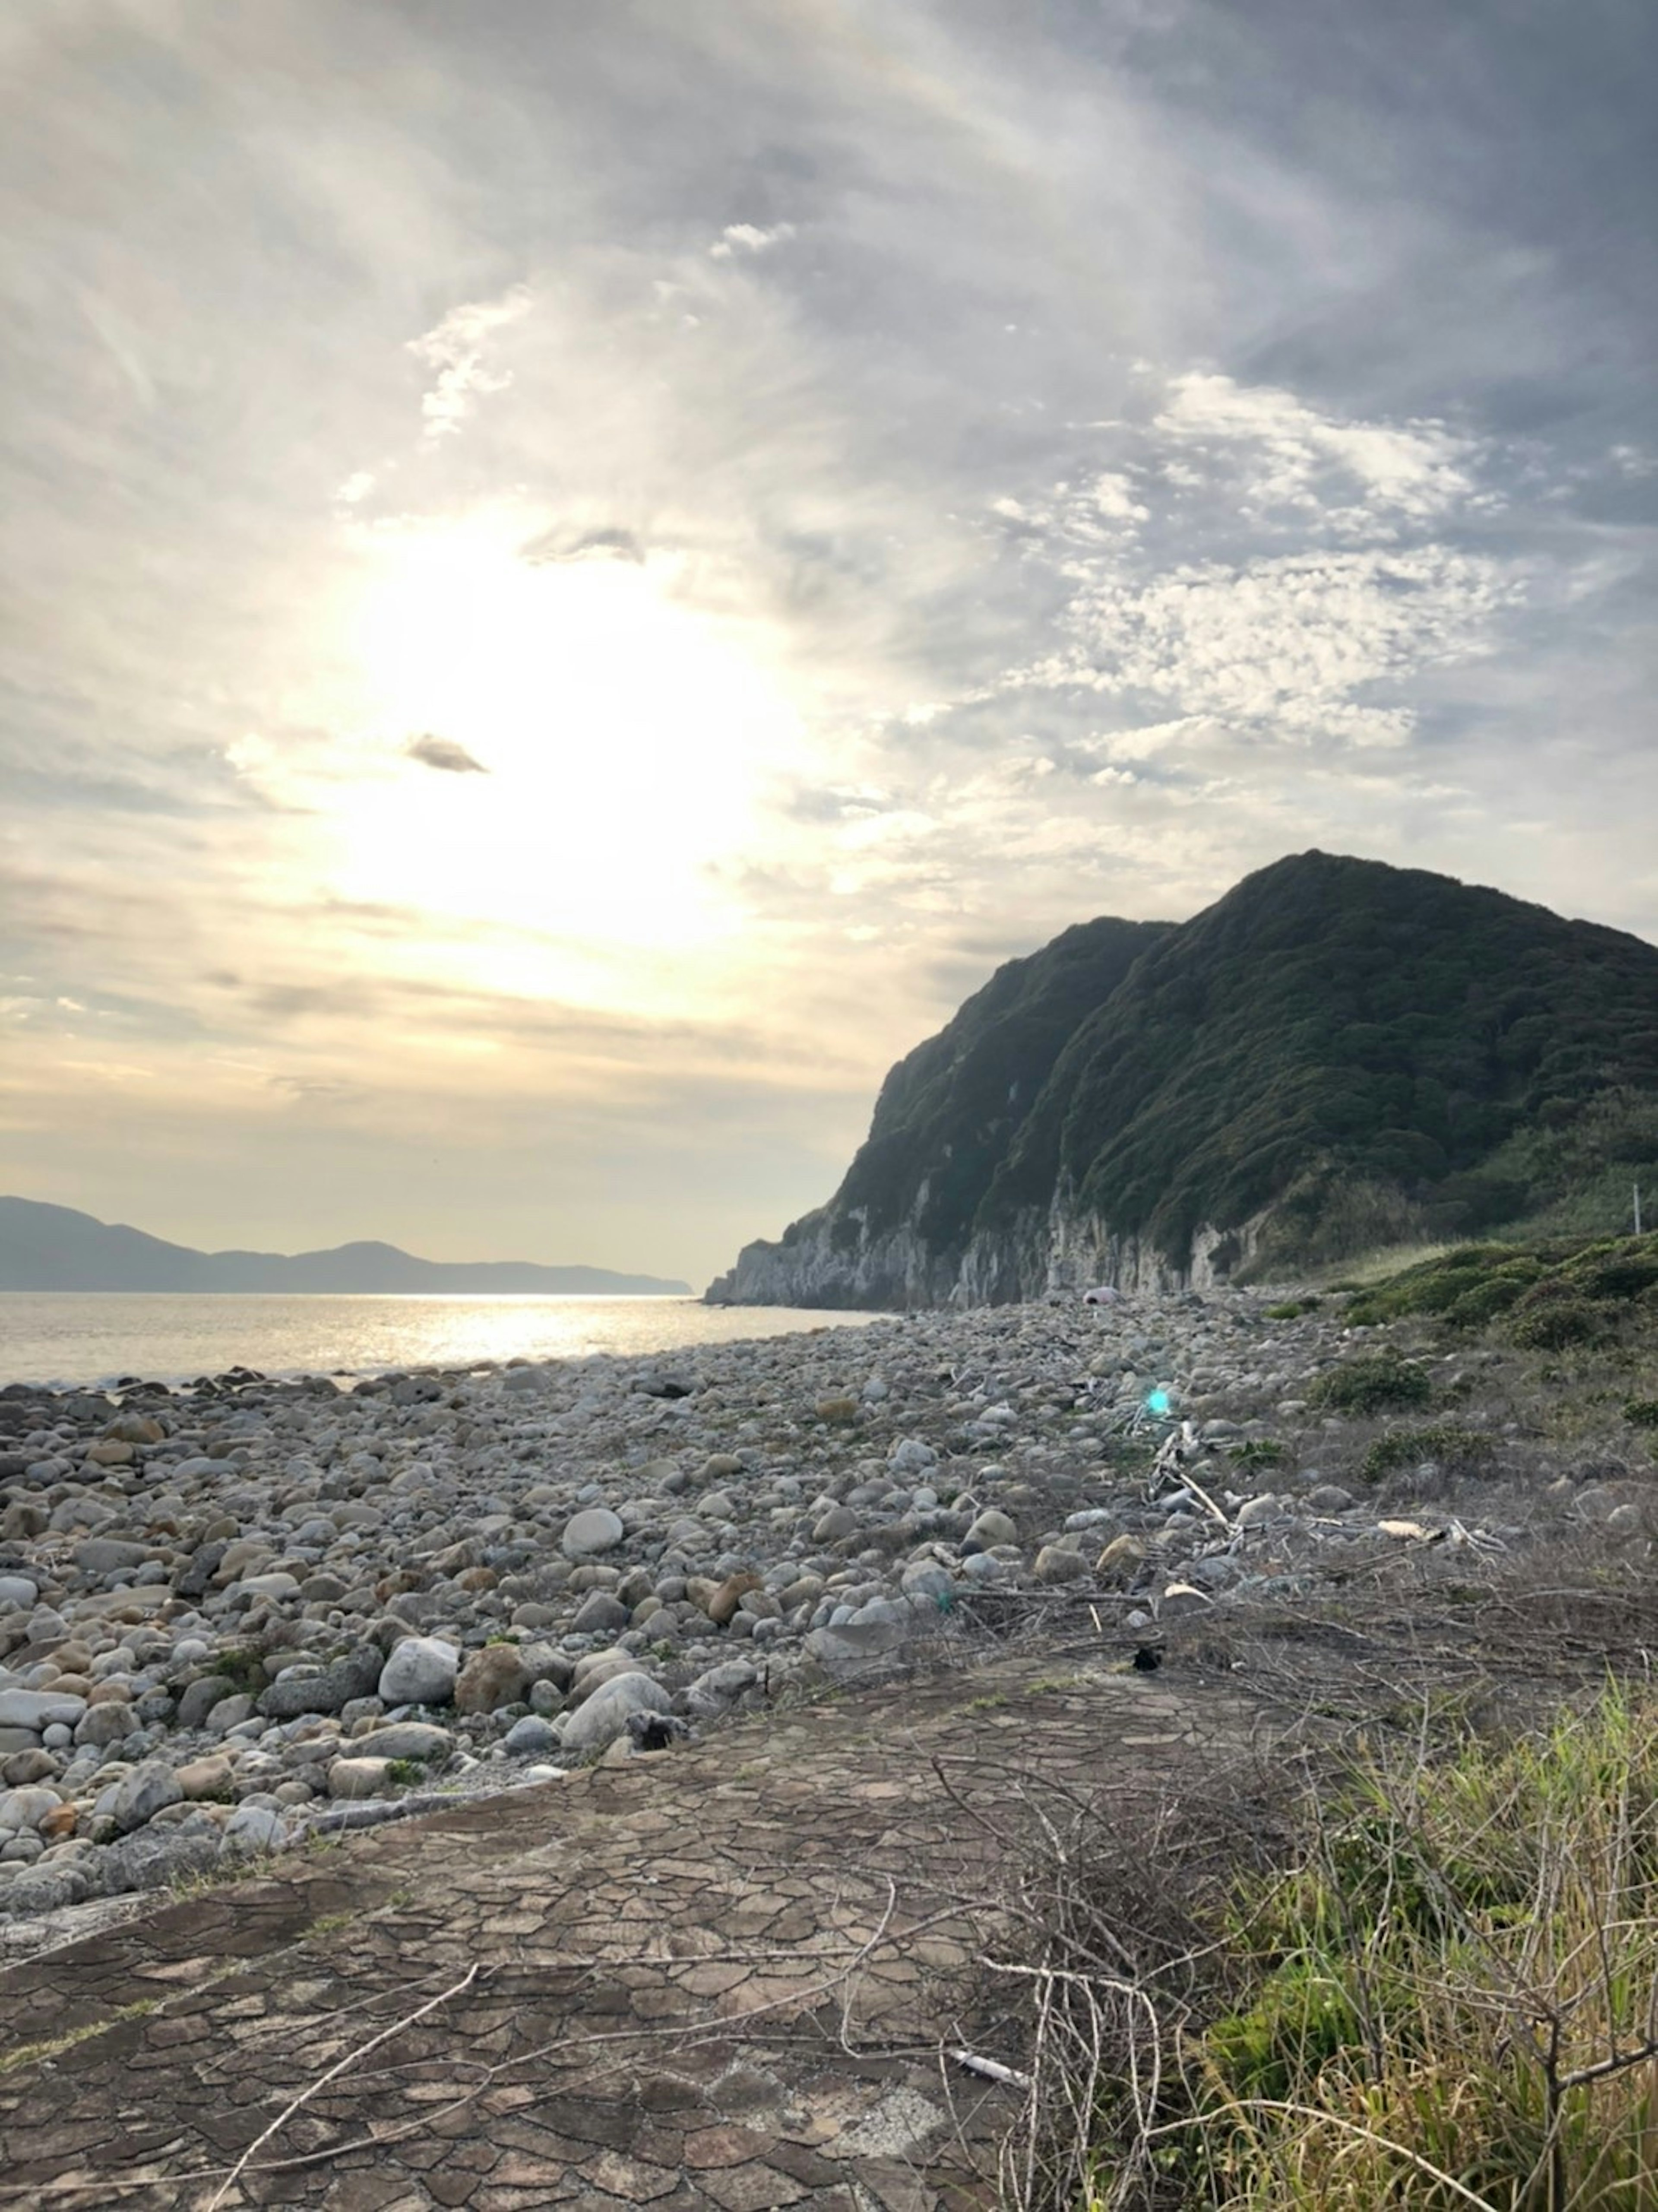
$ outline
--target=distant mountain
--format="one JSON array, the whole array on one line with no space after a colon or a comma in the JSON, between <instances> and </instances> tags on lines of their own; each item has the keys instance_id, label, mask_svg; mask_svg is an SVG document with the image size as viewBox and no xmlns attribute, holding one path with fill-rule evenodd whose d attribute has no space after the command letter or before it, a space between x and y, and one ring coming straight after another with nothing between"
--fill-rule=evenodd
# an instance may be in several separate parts
<instances>
[{"instance_id":1,"label":"distant mountain","mask_svg":"<svg viewBox=\"0 0 1658 2212\"><path fill-rule=\"evenodd\" d=\"M386 1243L368 1241L292 1256L240 1251L208 1254L166 1242L128 1227L107 1224L78 1211L12 1197L0 1197L0 1291L267 1292L366 1294L514 1292L548 1295L687 1295L690 1286L681 1281L582 1267L548 1267L520 1262L443 1263L422 1260Z\"/></svg>"},{"instance_id":2,"label":"distant mountain","mask_svg":"<svg viewBox=\"0 0 1658 2212\"><path fill-rule=\"evenodd\" d=\"M886 1079L866 1140L835 1198L771 1243L751 1244L707 1295L715 1302L858 1306L1002 1302L1097 1280L1142 1287L1269 1278L1391 1242L1485 1233L1521 1220L1617 1229L1631 1180L1658 1188L1658 949L1643 940L1436 874L1311 851L1260 870L1187 924L1090 921L1006 967Z\"/></svg>"}]
</instances>

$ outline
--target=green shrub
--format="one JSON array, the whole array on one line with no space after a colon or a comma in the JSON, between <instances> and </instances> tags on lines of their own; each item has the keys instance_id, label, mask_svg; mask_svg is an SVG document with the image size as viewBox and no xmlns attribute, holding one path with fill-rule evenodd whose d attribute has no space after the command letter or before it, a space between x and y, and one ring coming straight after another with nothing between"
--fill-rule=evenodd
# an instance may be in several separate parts
<instances>
[{"instance_id":1,"label":"green shrub","mask_svg":"<svg viewBox=\"0 0 1658 2212\"><path fill-rule=\"evenodd\" d=\"M1389 1349L1348 1360L1317 1380L1309 1394L1309 1402L1339 1413L1368 1414L1428 1403L1432 1388L1425 1370L1403 1361L1395 1352Z\"/></svg>"},{"instance_id":2,"label":"green shrub","mask_svg":"<svg viewBox=\"0 0 1658 2212\"><path fill-rule=\"evenodd\" d=\"M1371 1444L1360 1469L1365 1480L1376 1483L1392 1473L1431 1460L1447 1473L1473 1473L1486 1468L1496 1455L1492 1439L1483 1433L1447 1425L1394 1431Z\"/></svg>"},{"instance_id":3,"label":"green shrub","mask_svg":"<svg viewBox=\"0 0 1658 2212\"><path fill-rule=\"evenodd\" d=\"M1654 2082L1652 1993L1658 1978L1658 1707L1610 1691L1586 1715L1567 1711L1547 1732L1506 1744L1467 1741L1424 1763L1415 1742L1396 1759L1372 1752L1315 1821L1297 1864L1238 1886L1220 1940L1229 1980L1181 2037L1183 2066L1151 2128L1136 2134L1133 2102L1125 2091L1110 2107L1087 2199L1090 2212L1151 2203L1224 2212L1651 2212L1658 2203L1658 2083ZM1156 2195L1133 2192L1148 2166L1159 2176Z\"/></svg>"},{"instance_id":4,"label":"green shrub","mask_svg":"<svg viewBox=\"0 0 1658 2212\"><path fill-rule=\"evenodd\" d=\"M1300 1316L1316 1309L1321 1302L1317 1296L1310 1295L1304 1297L1283 1301L1264 1310L1266 1317L1276 1320L1291 1320Z\"/></svg>"},{"instance_id":5,"label":"green shrub","mask_svg":"<svg viewBox=\"0 0 1658 2212\"><path fill-rule=\"evenodd\" d=\"M1658 1429L1658 1399L1631 1398L1624 1407L1624 1418L1629 1423L1638 1427Z\"/></svg>"},{"instance_id":6,"label":"green shrub","mask_svg":"<svg viewBox=\"0 0 1658 2212\"><path fill-rule=\"evenodd\" d=\"M1595 1340L1603 1332L1603 1319L1566 1278L1556 1275L1544 1278L1526 1291L1513 1309L1509 1329L1513 1342L1524 1348L1554 1350Z\"/></svg>"},{"instance_id":7,"label":"green shrub","mask_svg":"<svg viewBox=\"0 0 1658 2212\"><path fill-rule=\"evenodd\" d=\"M1271 1467L1283 1462L1288 1456L1286 1449L1281 1443L1271 1438L1250 1439L1231 1448L1228 1456L1245 1467Z\"/></svg>"}]
</instances>

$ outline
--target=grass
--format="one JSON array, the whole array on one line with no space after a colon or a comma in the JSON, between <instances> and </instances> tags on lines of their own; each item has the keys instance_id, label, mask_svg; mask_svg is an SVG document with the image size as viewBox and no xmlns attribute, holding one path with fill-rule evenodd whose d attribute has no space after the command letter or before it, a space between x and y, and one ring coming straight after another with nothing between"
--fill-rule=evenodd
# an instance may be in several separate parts
<instances>
[{"instance_id":1,"label":"grass","mask_svg":"<svg viewBox=\"0 0 1658 2212\"><path fill-rule=\"evenodd\" d=\"M1255 1438L1227 1448L1227 1455L1233 1462L1245 1468L1273 1466L1284 1462L1289 1456L1288 1449L1281 1443L1272 1438Z\"/></svg>"},{"instance_id":2,"label":"grass","mask_svg":"<svg viewBox=\"0 0 1658 2212\"><path fill-rule=\"evenodd\" d=\"M1415 1742L1368 1751L1305 1820L1298 1844L1272 1871L1247 1874L1213 1911L1208 1942L1145 1990L1158 2047L1139 2054L1142 2086L1154 2054L1162 2066L1155 2101L1108 2085L1095 2112L1101 2138L1083 2202L1090 2212L1157 2206L1219 2212L1373 2212L1396 2206L1441 2212L1653 2212L1658 2206L1658 1696L1607 1687L1584 1713L1563 1711L1547 1728L1507 1741L1441 1741L1426 1727Z\"/></svg>"},{"instance_id":3,"label":"grass","mask_svg":"<svg viewBox=\"0 0 1658 2212\"><path fill-rule=\"evenodd\" d=\"M321 1939L350 1926L360 1917L358 1910L344 1910L319 1917L301 1929L296 1940L301 1942Z\"/></svg>"},{"instance_id":4,"label":"grass","mask_svg":"<svg viewBox=\"0 0 1658 2212\"><path fill-rule=\"evenodd\" d=\"M1394 1430L1376 1440L1368 1449L1359 1471L1366 1482L1378 1483L1388 1474L1431 1461L1444 1473L1456 1474L1477 1474L1486 1468L1495 1456L1495 1443L1486 1433L1447 1424L1418 1428Z\"/></svg>"},{"instance_id":5,"label":"grass","mask_svg":"<svg viewBox=\"0 0 1658 2212\"><path fill-rule=\"evenodd\" d=\"M148 2015L156 2009L159 1999L139 2000L117 2008L98 2019L52 2037L12 2047L0 2057L0 2075L52 2061L79 2045L111 2030L126 2021Z\"/></svg>"},{"instance_id":6,"label":"grass","mask_svg":"<svg viewBox=\"0 0 1658 2212\"><path fill-rule=\"evenodd\" d=\"M1424 1242L1417 1243L1386 1245L1307 1273L1306 1280L1321 1291L1333 1293L1369 1288L1396 1278L1404 1271L1434 1261L1455 1248L1445 1242Z\"/></svg>"},{"instance_id":7,"label":"grass","mask_svg":"<svg viewBox=\"0 0 1658 2212\"><path fill-rule=\"evenodd\" d=\"M1658 1294L1658 1234L1638 1237L1577 1237L1515 1243L1467 1244L1430 1255L1370 1282L1353 1297L1345 1312L1348 1324L1376 1325L1414 1315L1442 1317L1453 1327L1477 1329L1500 1320L1509 1340L1521 1346L1547 1350L1600 1340L1612 1334L1637 1310L1649 1310Z\"/></svg>"}]
</instances>

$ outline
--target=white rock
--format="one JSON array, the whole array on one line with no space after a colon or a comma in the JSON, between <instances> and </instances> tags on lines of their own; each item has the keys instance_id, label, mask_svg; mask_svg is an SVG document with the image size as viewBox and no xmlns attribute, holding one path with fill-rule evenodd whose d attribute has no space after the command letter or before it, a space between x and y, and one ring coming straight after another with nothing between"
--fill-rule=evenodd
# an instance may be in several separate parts
<instances>
[{"instance_id":1,"label":"white rock","mask_svg":"<svg viewBox=\"0 0 1658 2212\"><path fill-rule=\"evenodd\" d=\"M1241 1529L1266 1525L1286 1517L1287 1508L1276 1495L1266 1493L1247 1499L1238 1509L1235 1516L1236 1525Z\"/></svg>"},{"instance_id":2,"label":"white rock","mask_svg":"<svg viewBox=\"0 0 1658 2212\"><path fill-rule=\"evenodd\" d=\"M578 1563L611 1551L623 1541L626 1531L619 1516L604 1507L590 1507L574 1514L566 1526L560 1543L565 1557Z\"/></svg>"},{"instance_id":3,"label":"white rock","mask_svg":"<svg viewBox=\"0 0 1658 2212\"><path fill-rule=\"evenodd\" d=\"M54 1723L73 1728L87 1711L86 1700L77 1695L61 1692L9 1689L0 1690L0 1728L26 1728L39 1731Z\"/></svg>"},{"instance_id":4,"label":"white rock","mask_svg":"<svg viewBox=\"0 0 1658 2212\"><path fill-rule=\"evenodd\" d=\"M258 1597L285 1599L298 1596L301 1585L293 1574L278 1571L249 1576L233 1586L233 1593L239 1592Z\"/></svg>"},{"instance_id":5,"label":"white rock","mask_svg":"<svg viewBox=\"0 0 1658 2212\"><path fill-rule=\"evenodd\" d=\"M1009 1516L994 1508L988 1508L978 1515L967 1532L967 1540L987 1551L998 1546L1017 1543L1017 1526Z\"/></svg>"},{"instance_id":6,"label":"white rock","mask_svg":"<svg viewBox=\"0 0 1658 2212\"><path fill-rule=\"evenodd\" d=\"M272 1808L244 1803L232 1814L223 1830L223 1849L232 1856L246 1856L282 1848L288 1838L287 1824L282 1814Z\"/></svg>"},{"instance_id":7,"label":"white rock","mask_svg":"<svg viewBox=\"0 0 1658 2212\"><path fill-rule=\"evenodd\" d=\"M56 1790L38 1786L23 1786L0 1793L0 1837L38 1832L40 1822L58 1808L62 1802Z\"/></svg>"},{"instance_id":8,"label":"white rock","mask_svg":"<svg viewBox=\"0 0 1658 2212\"><path fill-rule=\"evenodd\" d=\"M374 1757L337 1758L328 1771L328 1790L331 1798L337 1800L357 1800L374 1798L386 1795L389 1786L390 1759Z\"/></svg>"},{"instance_id":9,"label":"white rock","mask_svg":"<svg viewBox=\"0 0 1658 2212\"><path fill-rule=\"evenodd\" d=\"M670 1713L672 1701L663 1686L645 1673L635 1672L618 1674L603 1683L567 1721L562 1734L562 1747L568 1752L582 1752L604 1748L625 1732L629 1716L635 1712Z\"/></svg>"},{"instance_id":10,"label":"white rock","mask_svg":"<svg viewBox=\"0 0 1658 2212\"><path fill-rule=\"evenodd\" d=\"M439 1638L412 1637L396 1645L380 1675L377 1694L387 1707L409 1704L434 1705L446 1703L452 1698L460 1656L454 1647Z\"/></svg>"},{"instance_id":11,"label":"white rock","mask_svg":"<svg viewBox=\"0 0 1658 2212\"><path fill-rule=\"evenodd\" d=\"M889 1455L888 1464L890 1470L896 1474L922 1474L930 1470L937 1464L938 1454L932 1447L919 1438L906 1437L896 1443Z\"/></svg>"}]
</instances>

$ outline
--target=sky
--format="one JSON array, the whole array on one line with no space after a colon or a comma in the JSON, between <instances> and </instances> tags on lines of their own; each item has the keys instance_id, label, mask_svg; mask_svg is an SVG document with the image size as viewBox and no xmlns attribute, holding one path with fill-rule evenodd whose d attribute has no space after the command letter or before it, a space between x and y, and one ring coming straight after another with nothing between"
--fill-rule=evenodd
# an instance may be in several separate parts
<instances>
[{"instance_id":1,"label":"sky","mask_svg":"<svg viewBox=\"0 0 1658 2212\"><path fill-rule=\"evenodd\" d=\"M1311 847L1438 870L1658 940L1655 595L1658 13L1644 0L1392 0L1382 9L1297 0L7 0L0 46L0 1186L196 1244L292 1249L380 1236L434 1257L582 1262L705 1279L835 1188L888 1067L1005 960L1091 915L1185 920L1259 866Z\"/></svg>"}]
</instances>

